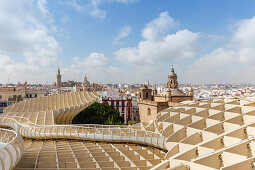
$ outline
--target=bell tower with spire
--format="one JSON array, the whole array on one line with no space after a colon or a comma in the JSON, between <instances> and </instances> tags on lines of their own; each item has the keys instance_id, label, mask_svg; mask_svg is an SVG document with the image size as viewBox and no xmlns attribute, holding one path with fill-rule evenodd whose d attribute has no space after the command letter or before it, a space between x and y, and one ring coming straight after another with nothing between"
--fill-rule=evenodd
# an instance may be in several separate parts
<instances>
[{"instance_id":1,"label":"bell tower with spire","mask_svg":"<svg viewBox=\"0 0 255 170\"><path fill-rule=\"evenodd\" d=\"M178 84L177 77L176 73L174 72L174 68L172 64L172 68L168 76L167 88L178 88Z\"/></svg>"},{"instance_id":2,"label":"bell tower with spire","mask_svg":"<svg viewBox=\"0 0 255 170\"><path fill-rule=\"evenodd\" d=\"M61 86L61 78L60 69L58 65L58 72L56 76L56 85L59 89Z\"/></svg>"},{"instance_id":3,"label":"bell tower with spire","mask_svg":"<svg viewBox=\"0 0 255 170\"><path fill-rule=\"evenodd\" d=\"M82 85L84 87L89 87L90 85L90 83L87 79L87 77L85 73L84 79Z\"/></svg>"}]
</instances>

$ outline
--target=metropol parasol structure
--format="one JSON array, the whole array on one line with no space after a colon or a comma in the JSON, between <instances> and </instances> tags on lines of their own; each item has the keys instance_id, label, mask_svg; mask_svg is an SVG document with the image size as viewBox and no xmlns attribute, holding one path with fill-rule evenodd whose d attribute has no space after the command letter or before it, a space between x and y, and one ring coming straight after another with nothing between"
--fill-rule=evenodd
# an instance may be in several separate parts
<instances>
[{"instance_id":1,"label":"metropol parasol structure","mask_svg":"<svg viewBox=\"0 0 255 170\"><path fill-rule=\"evenodd\" d=\"M103 169L107 170L118 169L150 169L159 170L163 169L180 170L202 170L225 169L223 170L251 169L255 169L255 100L252 98L238 99L234 98L218 99L203 101L190 101L182 102L179 106L171 107L158 113L156 120L149 123L141 123L130 126L126 125L72 125L71 122L74 117L88 106L99 100L99 94L95 92L89 92L81 91L79 92L71 92L40 97L22 101L12 105L5 109L3 114L0 115L0 169L5 170L11 169L20 170L96 170Z\"/></svg>"}]
</instances>

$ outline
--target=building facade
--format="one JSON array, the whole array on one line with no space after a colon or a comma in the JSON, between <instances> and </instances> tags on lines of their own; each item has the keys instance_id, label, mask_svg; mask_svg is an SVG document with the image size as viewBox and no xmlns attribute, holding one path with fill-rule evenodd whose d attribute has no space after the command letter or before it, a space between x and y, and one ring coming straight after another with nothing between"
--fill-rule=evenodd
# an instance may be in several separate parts
<instances>
[{"instance_id":1,"label":"building facade","mask_svg":"<svg viewBox=\"0 0 255 170\"><path fill-rule=\"evenodd\" d=\"M26 90L26 98L33 98L43 96L47 96L48 94L48 90L44 89L28 89L30 90Z\"/></svg>"},{"instance_id":2,"label":"building facade","mask_svg":"<svg viewBox=\"0 0 255 170\"><path fill-rule=\"evenodd\" d=\"M189 100L193 100L193 91L191 88L188 94L183 93L178 87L178 84L177 75L175 72L173 66L168 76L168 80L166 86L166 90L164 94L157 94L157 90L148 88L149 87L145 85L139 90L138 99L139 113L141 122L149 122L156 119L157 113L171 106L178 106L180 102Z\"/></svg>"},{"instance_id":3,"label":"building facade","mask_svg":"<svg viewBox=\"0 0 255 170\"><path fill-rule=\"evenodd\" d=\"M0 114L3 113L4 109L9 106L13 104L22 100L26 96L25 91L24 89L20 89L18 90L14 87L1 87L0 90Z\"/></svg>"},{"instance_id":4,"label":"building facade","mask_svg":"<svg viewBox=\"0 0 255 170\"><path fill-rule=\"evenodd\" d=\"M10 105L11 105L17 102L31 98L35 98L41 96L47 96L48 94L48 90L46 89L39 89L29 88L28 89L27 84L26 80L24 84L22 84L18 83L17 85L9 87L0 87L0 113L3 113L4 109Z\"/></svg>"},{"instance_id":5,"label":"building facade","mask_svg":"<svg viewBox=\"0 0 255 170\"><path fill-rule=\"evenodd\" d=\"M103 85L101 84L97 84L95 83L91 84L88 80L86 75L85 74L83 82L80 84L75 85L74 87L74 91L102 91L103 87Z\"/></svg>"},{"instance_id":6,"label":"building facade","mask_svg":"<svg viewBox=\"0 0 255 170\"><path fill-rule=\"evenodd\" d=\"M132 115L133 109L132 102L132 98L120 99L104 98L102 98L102 103L108 104L109 105L113 107L119 111L120 112L120 116L123 116L124 118L124 124L127 124L129 120L132 120Z\"/></svg>"}]
</instances>

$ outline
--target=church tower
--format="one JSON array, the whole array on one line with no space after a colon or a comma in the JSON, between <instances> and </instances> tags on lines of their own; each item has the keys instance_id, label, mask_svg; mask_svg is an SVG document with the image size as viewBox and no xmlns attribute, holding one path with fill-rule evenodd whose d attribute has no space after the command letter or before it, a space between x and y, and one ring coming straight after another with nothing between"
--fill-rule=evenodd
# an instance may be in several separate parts
<instances>
[{"instance_id":1,"label":"church tower","mask_svg":"<svg viewBox=\"0 0 255 170\"><path fill-rule=\"evenodd\" d=\"M90 85L90 83L87 79L86 73L82 84L83 87L89 87Z\"/></svg>"},{"instance_id":2,"label":"church tower","mask_svg":"<svg viewBox=\"0 0 255 170\"><path fill-rule=\"evenodd\" d=\"M168 76L167 88L178 88L178 86L177 75L175 74L173 66L172 67L171 71Z\"/></svg>"},{"instance_id":3,"label":"church tower","mask_svg":"<svg viewBox=\"0 0 255 170\"><path fill-rule=\"evenodd\" d=\"M58 74L56 76L56 85L59 89L61 86L61 79L60 68L58 66Z\"/></svg>"}]
</instances>

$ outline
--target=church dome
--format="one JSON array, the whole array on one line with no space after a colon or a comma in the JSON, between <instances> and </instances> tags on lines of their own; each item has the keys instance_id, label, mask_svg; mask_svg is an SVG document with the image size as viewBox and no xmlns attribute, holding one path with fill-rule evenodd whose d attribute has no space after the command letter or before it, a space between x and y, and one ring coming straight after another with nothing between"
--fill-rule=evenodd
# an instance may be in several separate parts
<instances>
[{"instance_id":1,"label":"church dome","mask_svg":"<svg viewBox=\"0 0 255 170\"><path fill-rule=\"evenodd\" d=\"M175 74L174 69L173 66L169 74L169 77L177 77L176 72Z\"/></svg>"}]
</instances>

